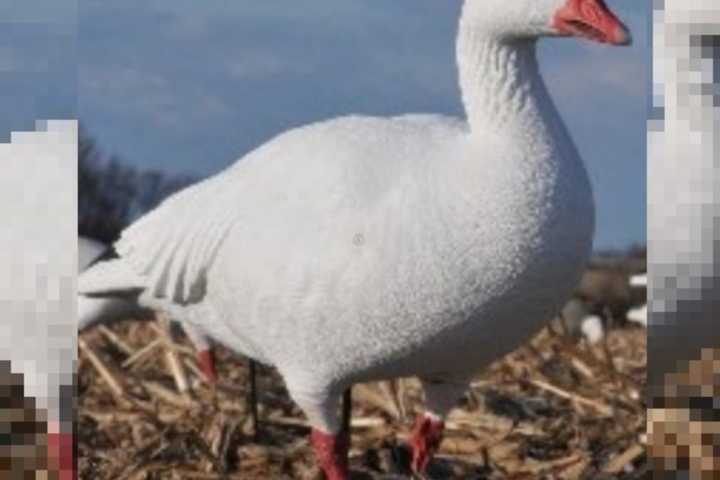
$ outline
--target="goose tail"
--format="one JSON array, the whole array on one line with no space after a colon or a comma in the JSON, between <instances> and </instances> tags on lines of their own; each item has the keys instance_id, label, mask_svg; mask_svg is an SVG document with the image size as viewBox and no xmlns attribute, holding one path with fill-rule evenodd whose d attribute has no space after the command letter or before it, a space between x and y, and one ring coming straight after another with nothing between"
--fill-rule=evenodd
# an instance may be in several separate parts
<instances>
[{"instance_id":1,"label":"goose tail","mask_svg":"<svg viewBox=\"0 0 720 480\"><path fill-rule=\"evenodd\" d=\"M78 276L78 329L81 331L90 326L99 323L107 323L124 318L144 318L151 312L138 304L138 298L144 289L142 278L133 273L121 258L96 263Z\"/></svg>"}]
</instances>

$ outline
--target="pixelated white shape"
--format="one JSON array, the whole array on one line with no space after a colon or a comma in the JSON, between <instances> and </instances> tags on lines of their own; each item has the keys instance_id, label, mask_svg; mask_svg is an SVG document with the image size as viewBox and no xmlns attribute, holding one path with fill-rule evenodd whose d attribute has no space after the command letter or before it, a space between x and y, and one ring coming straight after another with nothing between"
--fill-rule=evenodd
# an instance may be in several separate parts
<instances>
[{"instance_id":1,"label":"pixelated white shape","mask_svg":"<svg viewBox=\"0 0 720 480\"><path fill-rule=\"evenodd\" d=\"M720 216L720 175L717 167L718 153L713 147L713 138L720 124L720 111L713 100L720 97L712 89L702 88L714 83L714 58L701 58L697 42L704 35L720 35L720 11L717 2L672 0L666 0L664 11L656 14L657 23L654 34L654 49L655 97L661 97L665 115L663 129L650 132L648 140L649 165L648 172L649 213L648 220L650 257L663 260L650 281L657 281L660 289L670 277L680 278L680 288L696 288L688 275L702 279L707 273L712 274L716 258L713 234L714 224ZM698 272L678 272L678 265L691 265Z\"/></svg>"},{"instance_id":2,"label":"pixelated white shape","mask_svg":"<svg viewBox=\"0 0 720 480\"><path fill-rule=\"evenodd\" d=\"M680 362L695 357L702 348L720 344L720 326L716 310L720 303L720 256L718 251L720 228L720 154L718 134L720 130L720 92L717 75L720 54L717 47L708 46L720 33L720 3L714 0L664 0L664 7L654 12L653 52L654 56L653 113L662 112L662 118L653 118L648 130L648 319L651 325L649 346L651 357L649 373L657 379ZM631 312L640 319L642 311Z\"/></svg>"},{"instance_id":3,"label":"pixelated white shape","mask_svg":"<svg viewBox=\"0 0 720 480\"><path fill-rule=\"evenodd\" d=\"M48 410L48 420L60 420L60 385L71 385L76 351L75 275L77 262L77 123L73 120L39 122L36 132L12 132L10 144L0 144L0 260L0 359L11 361L11 370L24 376L25 394L36 398L38 407Z\"/></svg>"}]
</instances>

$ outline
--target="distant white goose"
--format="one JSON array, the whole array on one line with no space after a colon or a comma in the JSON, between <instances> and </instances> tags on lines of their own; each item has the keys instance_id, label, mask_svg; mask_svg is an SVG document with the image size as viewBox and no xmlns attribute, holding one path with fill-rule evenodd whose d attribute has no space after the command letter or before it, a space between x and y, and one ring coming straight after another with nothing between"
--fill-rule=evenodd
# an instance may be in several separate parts
<instances>
[{"instance_id":1,"label":"distant white goose","mask_svg":"<svg viewBox=\"0 0 720 480\"><path fill-rule=\"evenodd\" d=\"M116 296L95 296L78 295L78 327L81 331L95 324L130 318L148 318L154 314L150 310L139 305L137 301L137 294L131 294ZM181 323L184 331L197 350L196 356L200 369L210 383L216 383L217 376L212 349L209 340L189 323ZM86 237L80 236L78 240L78 274L80 275L104 256L108 255L110 249L108 245Z\"/></svg>"},{"instance_id":2,"label":"distant white goose","mask_svg":"<svg viewBox=\"0 0 720 480\"><path fill-rule=\"evenodd\" d=\"M79 285L85 294L134 289L145 307L184 311L182 317L209 336L236 351L279 368L290 393L313 425L311 441L327 479L347 480L348 433L341 430L336 407L343 392L354 383L410 375L420 376L425 392L427 412L418 417L411 437L413 470L423 471L441 440L444 417L465 390L472 375L528 338L559 310L576 285L591 250L595 211L587 173L541 78L536 57L536 39L541 36L576 35L611 44L628 44L629 32L600 0L465 0L457 46L460 82L467 120L434 115L414 115L389 118L345 117L288 131L254 151L222 173L176 194L125 231L116 246L120 258L89 270Z\"/></svg>"},{"instance_id":3,"label":"distant white goose","mask_svg":"<svg viewBox=\"0 0 720 480\"><path fill-rule=\"evenodd\" d=\"M627 314L627 319L634 322L647 327L648 316L647 307L647 303L630 309ZM630 277L629 283L631 287L640 288L647 288L647 272L642 274L634 275Z\"/></svg>"},{"instance_id":4,"label":"distant white goose","mask_svg":"<svg viewBox=\"0 0 720 480\"><path fill-rule=\"evenodd\" d=\"M605 333L605 328L601 317L594 313L592 308L585 301L580 298L572 298L566 303L561 312L560 319L565 333L572 338L578 338L582 335L590 344L595 344L603 338Z\"/></svg>"}]
</instances>

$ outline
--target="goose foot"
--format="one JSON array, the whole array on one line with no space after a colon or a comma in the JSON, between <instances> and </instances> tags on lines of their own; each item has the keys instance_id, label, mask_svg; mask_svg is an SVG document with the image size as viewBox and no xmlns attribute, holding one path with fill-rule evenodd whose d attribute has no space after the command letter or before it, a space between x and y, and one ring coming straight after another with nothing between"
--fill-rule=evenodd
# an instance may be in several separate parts
<instances>
[{"instance_id":1,"label":"goose foot","mask_svg":"<svg viewBox=\"0 0 720 480\"><path fill-rule=\"evenodd\" d=\"M326 480L349 480L348 455L350 439L348 432L342 431L337 434L329 434L313 428L311 435L311 442L320 467L325 475Z\"/></svg>"},{"instance_id":2,"label":"goose foot","mask_svg":"<svg viewBox=\"0 0 720 480\"><path fill-rule=\"evenodd\" d=\"M76 480L77 478L74 457L74 441L72 433L47 433L47 444L49 461L48 470L57 470L59 480Z\"/></svg>"},{"instance_id":3,"label":"goose foot","mask_svg":"<svg viewBox=\"0 0 720 480\"><path fill-rule=\"evenodd\" d=\"M444 422L431 415L426 413L417 416L411 435L409 443L412 449L412 458L411 467L414 473L420 474L424 472L432 459L439 446L443 436L444 426Z\"/></svg>"},{"instance_id":4,"label":"goose foot","mask_svg":"<svg viewBox=\"0 0 720 480\"><path fill-rule=\"evenodd\" d=\"M198 352L196 356L197 362L201 371L205 377L208 383L213 385L217 383L217 372L215 366L214 352L210 349L206 349Z\"/></svg>"}]
</instances>

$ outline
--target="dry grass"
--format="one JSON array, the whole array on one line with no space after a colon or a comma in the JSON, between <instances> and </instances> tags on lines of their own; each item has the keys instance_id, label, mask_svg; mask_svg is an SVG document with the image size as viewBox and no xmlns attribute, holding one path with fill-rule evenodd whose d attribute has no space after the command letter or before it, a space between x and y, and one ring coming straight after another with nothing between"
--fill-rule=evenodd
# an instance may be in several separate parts
<instances>
[{"instance_id":1,"label":"dry grass","mask_svg":"<svg viewBox=\"0 0 720 480\"><path fill-rule=\"evenodd\" d=\"M320 479L306 437L308 429L299 410L290 400L277 374L269 368L259 368L260 429L255 439L248 409L247 362L219 348L217 365L222 383L213 389L200 380L190 346L184 339L171 349L178 358L169 359L167 340L156 323L127 321L106 330L96 329L82 336L85 343L94 347L97 357L88 356L88 348L82 348L79 366L79 470L81 479ZM575 344L548 328L526 346L494 365L476 380L461 407L451 415L440 453L429 471L429 478L496 479L635 479L647 473L644 433L647 424L642 396L646 359L645 330L629 327L611 331L601 345ZM351 464L356 479L407 478L408 453L403 446L413 415L421 406L417 381L405 379L395 386L400 401L395 402L388 384L361 385L354 389ZM185 393L177 390L184 380L190 387Z\"/></svg>"}]
</instances>

